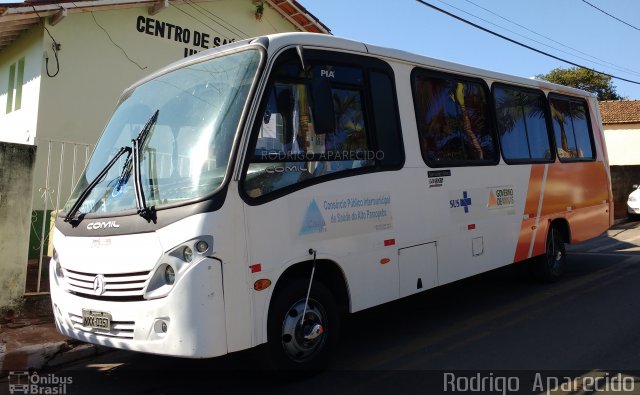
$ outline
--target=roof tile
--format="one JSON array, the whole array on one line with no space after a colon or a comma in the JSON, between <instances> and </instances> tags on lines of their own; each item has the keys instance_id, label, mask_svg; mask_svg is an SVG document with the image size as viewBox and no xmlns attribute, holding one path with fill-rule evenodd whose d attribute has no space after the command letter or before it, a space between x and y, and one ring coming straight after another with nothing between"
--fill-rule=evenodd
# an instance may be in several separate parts
<instances>
[{"instance_id":1,"label":"roof tile","mask_svg":"<svg viewBox=\"0 0 640 395\"><path fill-rule=\"evenodd\" d=\"M609 124L640 123L640 100L620 100L616 101L600 101L599 105L602 117L602 124Z\"/></svg>"}]
</instances>

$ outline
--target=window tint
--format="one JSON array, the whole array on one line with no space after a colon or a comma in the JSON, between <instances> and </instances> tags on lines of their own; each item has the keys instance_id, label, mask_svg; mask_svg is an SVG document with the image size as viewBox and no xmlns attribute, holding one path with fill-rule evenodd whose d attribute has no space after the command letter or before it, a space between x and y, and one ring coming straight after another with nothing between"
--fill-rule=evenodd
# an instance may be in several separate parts
<instances>
[{"instance_id":1,"label":"window tint","mask_svg":"<svg viewBox=\"0 0 640 395\"><path fill-rule=\"evenodd\" d=\"M356 67L336 67L329 65L314 65L311 73L320 73L329 80L330 92L335 118L336 129L325 133L316 133L314 126L313 101L314 97L308 80L299 77L296 81L290 81L292 75L301 73L293 71L296 66L287 62L280 70L275 71L277 77L268 91L266 107L260 121L259 129L252 160L248 168L245 180L245 190L250 197L257 197L312 178L343 171L374 165L375 155L371 155L367 124L364 110L363 83L363 70Z\"/></svg>"},{"instance_id":2,"label":"window tint","mask_svg":"<svg viewBox=\"0 0 640 395\"><path fill-rule=\"evenodd\" d=\"M543 93L525 90L513 87L499 85L494 88L494 95L497 124L503 156L506 161L543 161L552 159L552 154L547 127L546 99Z\"/></svg>"},{"instance_id":3,"label":"window tint","mask_svg":"<svg viewBox=\"0 0 640 395\"><path fill-rule=\"evenodd\" d=\"M492 124L488 109L488 95L486 85L478 81L465 80L452 76L433 75L418 71L414 73L413 82L414 98L419 129L422 154L427 164L435 166L462 165L469 163L497 163L498 155L492 131Z\"/></svg>"},{"instance_id":4,"label":"window tint","mask_svg":"<svg viewBox=\"0 0 640 395\"><path fill-rule=\"evenodd\" d=\"M553 123L557 152L560 159L565 161L570 160L586 160L595 158L593 147L593 139L589 121L589 114L585 102L574 99L559 97L553 97L550 99L551 109L551 114Z\"/></svg>"}]
</instances>

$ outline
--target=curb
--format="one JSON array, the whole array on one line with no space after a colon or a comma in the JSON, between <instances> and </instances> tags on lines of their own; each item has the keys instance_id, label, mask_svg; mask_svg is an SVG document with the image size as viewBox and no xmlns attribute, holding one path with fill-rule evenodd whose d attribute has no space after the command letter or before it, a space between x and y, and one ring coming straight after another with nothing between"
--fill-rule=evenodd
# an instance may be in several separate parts
<instances>
[{"instance_id":1,"label":"curb","mask_svg":"<svg viewBox=\"0 0 640 395\"><path fill-rule=\"evenodd\" d=\"M82 343L66 351L57 354L53 356L46 362L45 367L56 367L74 362L82 359L99 355L106 353L112 350L111 348L87 343Z\"/></svg>"},{"instance_id":2,"label":"curb","mask_svg":"<svg viewBox=\"0 0 640 395\"><path fill-rule=\"evenodd\" d=\"M4 358L0 362L0 371L16 371L34 369L39 369L45 366L46 362L55 355L63 351L64 347L68 344L64 341L50 343L29 345L18 349L9 351L4 354Z\"/></svg>"},{"instance_id":3,"label":"curb","mask_svg":"<svg viewBox=\"0 0 640 395\"><path fill-rule=\"evenodd\" d=\"M60 341L51 343L30 345L0 355L0 372L33 370L56 367L74 362L81 359L98 355L103 354L111 350L110 348L87 343L77 344L73 341Z\"/></svg>"}]
</instances>

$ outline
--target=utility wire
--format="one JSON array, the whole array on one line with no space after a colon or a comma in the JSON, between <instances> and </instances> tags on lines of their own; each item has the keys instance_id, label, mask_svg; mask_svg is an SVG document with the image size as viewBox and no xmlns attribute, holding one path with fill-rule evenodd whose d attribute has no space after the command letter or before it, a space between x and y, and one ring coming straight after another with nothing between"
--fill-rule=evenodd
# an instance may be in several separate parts
<instances>
[{"instance_id":1,"label":"utility wire","mask_svg":"<svg viewBox=\"0 0 640 395\"><path fill-rule=\"evenodd\" d=\"M454 6L442 0L437 0L437 1L463 13L489 24L521 37L562 53L572 56L574 56L582 60L600 65L605 67L608 65L577 55L573 54L562 49L552 46L540 41L524 35L494 23L488 20L481 17L475 15L464 10ZM625 72L625 71L640 76L640 73L623 69L616 66L617 65L612 65L614 69Z\"/></svg>"},{"instance_id":2,"label":"utility wire","mask_svg":"<svg viewBox=\"0 0 640 395\"><path fill-rule=\"evenodd\" d=\"M470 0L465 0L466 2L471 4L499 18L519 27L536 35L543 38L576 52L614 67L622 71L626 71L631 73L640 75L640 73L626 67L617 65L608 61L589 54L565 44L543 34L541 34L519 23L502 16L501 15L490 10Z\"/></svg>"},{"instance_id":3,"label":"utility wire","mask_svg":"<svg viewBox=\"0 0 640 395\"><path fill-rule=\"evenodd\" d=\"M225 35L219 32L219 31L212 27L208 24L197 18L193 15L180 8L177 6L173 7L173 8L181 12L195 20L199 22L210 29L215 32L221 36L223 36Z\"/></svg>"},{"instance_id":4,"label":"utility wire","mask_svg":"<svg viewBox=\"0 0 640 395\"><path fill-rule=\"evenodd\" d=\"M601 9L585 0L581 1L585 3L599 11L612 18L636 30L640 31L640 28L637 27L632 25L631 24L624 21Z\"/></svg>"},{"instance_id":5,"label":"utility wire","mask_svg":"<svg viewBox=\"0 0 640 395\"><path fill-rule=\"evenodd\" d=\"M49 70L49 59L48 54L45 58L45 67L47 75L51 78L55 77L59 74L60 70L60 64L58 56L58 52L60 45L51 34L46 25L46 21L40 16L35 6L32 5L33 10L37 16L42 22L44 28L50 38L53 42L52 44L52 48L56 62L56 73L51 74Z\"/></svg>"},{"instance_id":6,"label":"utility wire","mask_svg":"<svg viewBox=\"0 0 640 395\"><path fill-rule=\"evenodd\" d=\"M490 34L530 50L549 57L571 65L589 70L606 76L631 83L640 85L640 82L620 77L599 71L559 57L549 53L530 46L493 31L456 15L422 0L415 0L419 3L451 17L469 25Z\"/></svg>"},{"instance_id":7,"label":"utility wire","mask_svg":"<svg viewBox=\"0 0 640 395\"><path fill-rule=\"evenodd\" d=\"M198 11L210 20L215 23L219 25L230 32L230 33L234 35L238 35L244 38L248 38L251 36L241 30L237 27L225 21L211 11L194 2L189 0L185 0L186 4L190 5L190 6ZM204 14L208 14L212 16L218 20L215 20ZM228 26L224 26L227 25L231 27L231 30Z\"/></svg>"}]
</instances>

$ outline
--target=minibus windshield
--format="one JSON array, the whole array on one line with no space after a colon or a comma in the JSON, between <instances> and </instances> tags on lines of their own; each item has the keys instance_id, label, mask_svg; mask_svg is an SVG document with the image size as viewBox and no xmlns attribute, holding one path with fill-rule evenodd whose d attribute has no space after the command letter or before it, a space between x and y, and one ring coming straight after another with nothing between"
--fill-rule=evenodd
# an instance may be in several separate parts
<instances>
[{"instance_id":1,"label":"minibus windshield","mask_svg":"<svg viewBox=\"0 0 640 395\"><path fill-rule=\"evenodd\" d=\"M101 216L136 209L136 191L134 187L134 177L130 177L132 163L129 155L117 155L132 146L151 117L157 117L146 132L146 137L138 148L141 186L146 205L155 208L196 199L211 194L222 185L228 166L235 134L260 62L260 51L254 48L217 57L175 70L148 81L128 92L120 100L63 212L68 213L80 199L77 215L95 214Z\"/></svg>"}]
</instances>

